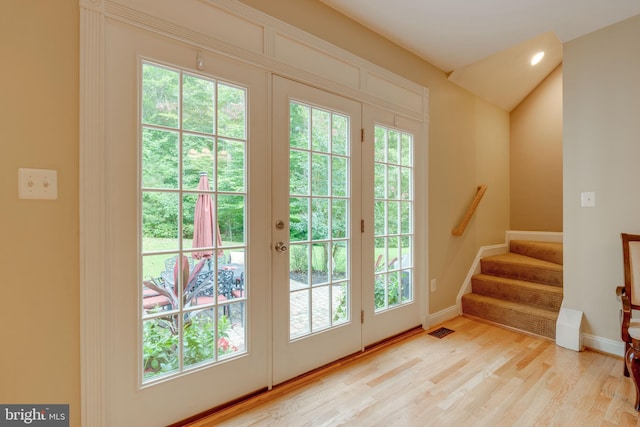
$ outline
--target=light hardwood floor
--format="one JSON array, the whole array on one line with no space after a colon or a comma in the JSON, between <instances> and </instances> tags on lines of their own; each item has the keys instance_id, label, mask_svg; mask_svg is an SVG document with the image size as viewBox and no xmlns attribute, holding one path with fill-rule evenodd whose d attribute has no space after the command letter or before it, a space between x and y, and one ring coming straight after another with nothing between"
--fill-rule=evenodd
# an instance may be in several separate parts
<instances>
[{"instance_id":1,"label":"light hardwood floor","mask_svg":"<svg viewBox=\"0 0 640 427\"><path fill-rule=\"evenodd\" d=\"M492 426L640 426L640 419L633 407L635 393L631 380L622 376L623 359L587 350L580 353L558 347L551 341L522 334L460 316L441 325L456 332L441 339L419 332L399 342L286 384L191 424L197 426Z\"/></svg>"}]
</instances>

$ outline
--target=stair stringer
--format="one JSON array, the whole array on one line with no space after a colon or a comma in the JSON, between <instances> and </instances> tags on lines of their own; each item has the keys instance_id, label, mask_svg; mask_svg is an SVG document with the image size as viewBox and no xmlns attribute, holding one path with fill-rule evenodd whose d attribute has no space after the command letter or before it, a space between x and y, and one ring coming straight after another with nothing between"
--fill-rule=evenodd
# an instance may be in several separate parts
<instances>
[{"instance_id":1,"label":"stair stringer","mask_svg":"<svg viewBox=\"0 0 640 427\"><path fill-rule=\"evenodd\" d=\"M462 296L472 292L472 284L471 280L473 276L481 272L481 265L480 261L484 257L502 254L509 252L509 247L507 243L503 244L484 246L480 247L480 248L456 297L456 304L459 315L462 315Z\"/></svg>"},{"instance_id":2,"label":"stair stringer","mask_svg":"<svg viewBox=\"0 0 640 427\"><path fill-rule=\"evenodd\" d=\"M558 232L525 231L511 230L505 231L505 243L480 247L476 256L461 286L456 298L456 305L459 316L463 314L462 309L462 296L472 292L471 281L473 276L480 273L481 269L480 260L484 257L508 253L510 249L510 240L517 240L543 241L550 242L563 242L563 233Z\"/></svg>"}]
</instances>

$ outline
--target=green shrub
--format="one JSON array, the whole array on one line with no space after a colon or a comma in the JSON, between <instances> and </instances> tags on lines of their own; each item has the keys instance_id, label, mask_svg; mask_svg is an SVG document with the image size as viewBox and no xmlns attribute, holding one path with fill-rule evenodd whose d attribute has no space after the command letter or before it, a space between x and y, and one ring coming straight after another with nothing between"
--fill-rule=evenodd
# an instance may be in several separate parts
<instances>
[{"instance_id":1,"label":"green shrub","mask_svg":"<svg viewBox=\"0 0 640 427\"><path fill-rule=\"evenodd\" d=\"M183 340L184 344L183 355L184 366L189 366L216 359L216 347L218 352L217 357L237 352L237 348L230 343L228 333L231 323L227 316L220 316L218 322L218 345L214 347L215 337L215 325L213 319L203 311L190 317L184 327ZM179 337L175 324L169 320L162 318L145 321L143 331L144 375L145 379L177 370L179 366Z\"/></svg>"}]
</instances>

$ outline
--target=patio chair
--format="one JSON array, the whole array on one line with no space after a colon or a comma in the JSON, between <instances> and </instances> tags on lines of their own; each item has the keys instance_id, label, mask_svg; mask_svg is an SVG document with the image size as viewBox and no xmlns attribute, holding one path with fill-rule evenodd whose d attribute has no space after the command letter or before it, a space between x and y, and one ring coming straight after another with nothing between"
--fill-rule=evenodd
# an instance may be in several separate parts
<instances>
[{"instance_id":1,"label":"patio chair","mask_svg":"<svg viewBox=\"0 0 640 427\"><path fill-rule=\"evenodd\" d=\"M218 294L223 295L227 299L232 299L234 296L232 292L234 285L234 272L231 270L219 269L217 274L218 280Z\"/></svg>"},{"instance_id":2,"label":"patio chair","mask_svg":"<svg viewBox=\"0 0 640 427\"><path fill-rule=\"evenodd\" d=\"M233 300L244 297L244 272L242 272L236 276L236 272L233 270L223 268L218 271L218 286L219 302L222 298L226 302L233 302ZM232 314L232 310L234 314L241 313L241 323L244 316L244 301L240 301L233 311L231 305L227 304L223 307L223 313L231 319Z\"/></svg>"},{"instance_id":3,"label":"patio chair","mask_svg":"<svg viewBox=\"0 0 640 427\"><path fill-rule=\"evenodd\" d=\"M146 310L161 309L166 310L164 309L170 310L172 307L170 299L166 296L161 294L147 285L152 283L149 281L144 281L143 283L144 287L143 292L143 308Z\"/></svg>"}]
</instances>

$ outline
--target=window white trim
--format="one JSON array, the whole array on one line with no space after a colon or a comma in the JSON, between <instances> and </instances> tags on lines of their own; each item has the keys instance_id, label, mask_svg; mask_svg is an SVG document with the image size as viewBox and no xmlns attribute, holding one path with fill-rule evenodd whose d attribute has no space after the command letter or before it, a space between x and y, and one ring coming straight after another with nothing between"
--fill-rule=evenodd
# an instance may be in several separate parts
<instances>
[{"instance_id":1,"label":"window white trim","mask_svg":"<svg viewBox=\"0 0 640 427\"><path fill-rule=\"evenodd\" d=\"M106 94L106 35L108 20L121 21L158 34L262 67L274 73L412 118L425 124L423 149L426 153L428 117L428 90L421 86L300 30L233 0L87 0L80 0L80 189L80 327L81 349L81 409L83 426L108 426L105 388L107 384L105 348L108 321L105 308L109 298L108 290L109 276L107 255L109 246L106 212L106 172L109 166L106 162L105 108ZM426 243L426 236L415 236Z\"/></svg>"}]
</instances>

